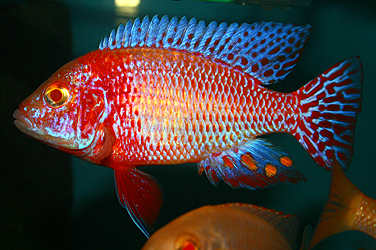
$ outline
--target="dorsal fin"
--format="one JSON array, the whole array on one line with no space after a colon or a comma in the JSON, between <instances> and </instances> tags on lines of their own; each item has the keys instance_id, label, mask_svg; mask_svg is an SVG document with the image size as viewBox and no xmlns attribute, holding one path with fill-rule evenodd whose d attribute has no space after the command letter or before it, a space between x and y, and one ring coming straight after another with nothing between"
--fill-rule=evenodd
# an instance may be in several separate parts
<instances>
[{"instance_id":1,"label":"dorsal fin","mask_svg":"<svg viewBox=\"0 0 376 250\"><path fill-rule=\"evenodd\" d=\"M256 205L240 203L227 203L229 204L216 205L219 207L225 207L231 209L242 211L253 215L258 217L265 221L275 228L286 240L292 249L296 249L296 243L298 231L299 223L299 218L295 215L285 215L281 212L275 211L275 210L257 206Z\"/></svg>"},{"instance_id":2,"label":"dorsal fin","mask_svg":"<svg viewBox=\"0 0 376 250\"><path fill-rule=\"evenodd\" d=\"M240 68L245 72L257 78L264 84L271 84L282 80L292 69L298 60L304 44L311 30L310 25L298 26L272 22L258 22L251 24L243 23L240 27L237 23L233 23L229 26L224 22L218 25L214 20L206 26L204 20L197 23L194 17L188 22L185 16L179 20L176 16L170 19L165 15L159 20L157 14L150 21L148 16L145 16L141 23L140 18L136 18L134 22L128 21L125 26L121 24L116 31L114 30L100 42L99 49L104 50L134 47L151 47L184 51L201 55L209 59L221 61L233 67Z\"/></svg>"}]
</instances>

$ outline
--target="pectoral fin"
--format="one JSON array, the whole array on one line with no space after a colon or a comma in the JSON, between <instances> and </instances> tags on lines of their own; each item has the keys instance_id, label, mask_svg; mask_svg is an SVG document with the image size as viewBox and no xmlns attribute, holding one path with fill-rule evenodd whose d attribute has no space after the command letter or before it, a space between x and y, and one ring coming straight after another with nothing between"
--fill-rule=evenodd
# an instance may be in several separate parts
<instances>
[{"instance_id":1,"label":"pectoral fin","mask_svg":"<svg viewBox=\"0 0 376 250\"><path fill-rule=\"evenodd\" d=\"M138 170L137 168L130 166L123 166L115 169L115 178L117 194L120 203L128 212L135 223L148 238L150 236L150 232L154 230L153 225L156 221L158 215L159 215L163 202L162 190L155 178L148 174Z\"/></svg>"}]
</instances>

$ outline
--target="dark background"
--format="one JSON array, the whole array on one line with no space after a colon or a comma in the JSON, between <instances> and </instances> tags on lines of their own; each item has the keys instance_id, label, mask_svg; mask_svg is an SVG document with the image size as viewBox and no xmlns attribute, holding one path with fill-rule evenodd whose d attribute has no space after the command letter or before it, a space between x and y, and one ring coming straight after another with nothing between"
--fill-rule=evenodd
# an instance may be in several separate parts
<instances>
[{"instance_id":1,"label":"dark background","mask_svg":"<svg viewBox=\"0 0 376 250\"><path fill-rule=\"evenodd\" d=\"M14 1L8 0L0 2L0 76L1 96L0 117L1 121L0 202L0 249L140 249L146 239L117 201L112 170L86 163L56 150L28 137L17 130L13 123L12 113L26 97L63 64L98 47L99 41L121 22L148 14L151 18L154 14L201 19L207 21L249 23L263 20L289 22L299 25L310 23L314 30L296 67L286 79L271 88L288 93L295 90L339 61L357 55L361 57L364 68L364 86L363 109L357 122L355 149L352 165L346 174L354 184L368 196L376 199L375 128L376 121L374 104L376 71L375 73L376 15L375 6L357 1L314 1L306 8L275 9L268 11L253 5L248 6L183 0L179 1L163 0L140 0L138 7L116 8L112 0L92 1ZM156 177L164 189L165 203L155 228L161 227L181 214L203 205L231 202L244 202L275 209L288 214L297 214L300 219L299 243L302 238L302 232L307 224L315 225L329 191L330 173L318 167L294 138L286 134L275 134L266 137L286 149L298 168L307 178L307 182L291 185L287 184L264 190L252 191L239 189L234 191L222 182L217 189L211 185L205 176L197 176L196 164L169 166L149 166L140 168ZM350 249L354 240L366 240L371 239L360 232L345 232L329 238L314 249Z\"/></svg>"}]
</instances>

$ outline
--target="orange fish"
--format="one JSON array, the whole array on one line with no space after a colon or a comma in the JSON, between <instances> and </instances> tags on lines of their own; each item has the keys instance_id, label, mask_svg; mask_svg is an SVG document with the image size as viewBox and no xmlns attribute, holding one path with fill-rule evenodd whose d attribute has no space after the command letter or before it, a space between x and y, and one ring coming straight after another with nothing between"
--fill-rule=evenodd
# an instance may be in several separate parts
<instances>
[{"instance_id":1,"label":"orange fish","mask_svg":"<svg viewBox=\"0 0 376 250\"><path fill-rule=\"evenodd\" d=\"M253 205L235 203L212 206L205 206L191 211L179 217L155 232L145 244L142 250L194 250L227 249L236 250L257 249L284 250L296 249L296 240L299 226L298 217L294 215L284 215L280 212Z\"/></svg>"},{"instance_id":2,"label":"orange fish","mask_svg":"<svg viewBox=\"0 0 376 250\"><path fill-rule=\"evenodd\" d=\"M136 169L141 165L197 163L200 175L203 171L215 186L221 179L234 188L242 187L250 189L266 188L283 182L296 183L306 178L294 168L292 161L283 150L258 137L264 134L282 132L293 134L320 166L330 170L333 151L344 169L348 168L353 152L354 132L357 116L361 109L362 69L360 60L357 56L338 63L293 93L279 93L263 86L283 80L295 65L311 30L310 25L300 26L270 22L261 22L241 25L211 22L207 27L203 21L163 17L159 20L156 15L151 21L147 17L120 26L101 42L99 48L66 64L55 73L30 96L20 104L19 109L14 112L15 124L22 132L45 143L89 162L114 169L117 193L121 205L125 207L138 227L148 236L162 206L161 188L153 177Z\"/></svg>"},{"instance_id":3,"label":"orange fish","mask_svg":"<svg viewBox=\"0 0 376 250\"><path fill-rule=\"evenodd\" d=\"M337 160L334 159L332 169L332 179L330 187L330 191L328 200L325 205L317 226L311 240L310 249L317 244L326 238L334 234L350 230L356 230L367 234L376 239L376 200L367 196L362 192L346 177Z\"/></svg>"}]
</instances>

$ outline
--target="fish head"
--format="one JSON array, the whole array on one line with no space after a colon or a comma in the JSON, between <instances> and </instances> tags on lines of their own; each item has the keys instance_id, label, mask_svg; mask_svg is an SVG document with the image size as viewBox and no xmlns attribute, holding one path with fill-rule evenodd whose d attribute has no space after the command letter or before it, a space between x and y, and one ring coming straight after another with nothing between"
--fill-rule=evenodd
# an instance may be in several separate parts
<instances>
[{"instance_id":1,"label":"fish head","mask_svg":"<svg viewBox=\"0 0 376 250\"><path fill-rule=\"evenodd\" d=\"M205 249L207 248L202 248L201 242L199 238L196 234L186 231L187 232L178 232L180 233L173 232L169 234L165 231L161 233L157 231L154 236L154 233L151 238L150 238L142 249L143 250L160 250L164 249L173 250L196 250Z\"/></svg>"},{"instance_id":2,"label":"fish head","mask_svg":"<svg viewBox=\"0 0 376 250\"><path fill-rule=\"evenodd\" d=\"M210 206L204 206L204 207L191 211L177 218L158 230L153 234L151 236L142 249L143 250L182 250L225 249L225 241L222 239L226 237L221 233L221 229L216 226L217 224L216 220L211 218L210 213L213 208Z\"/></svg>"},{"instance_id":3,"label":"fish head","mask_svg":"<svg viewBox=\"0 0 376 250\"><path fill-rule=\"evenodd\" d=\"M14 112L15 124L17 128L29 136L61 150L74 154L79 152L89 147L93 142L104 112L105 107L103 95L103 91L95 85L95 78L91 72L90 67L79 59L77 59L63 66L48 79L33 93L20 104L19 108Z\"/></svg>"}]
</instances>

